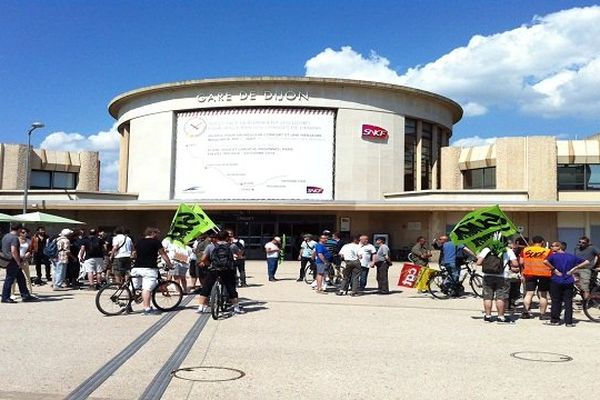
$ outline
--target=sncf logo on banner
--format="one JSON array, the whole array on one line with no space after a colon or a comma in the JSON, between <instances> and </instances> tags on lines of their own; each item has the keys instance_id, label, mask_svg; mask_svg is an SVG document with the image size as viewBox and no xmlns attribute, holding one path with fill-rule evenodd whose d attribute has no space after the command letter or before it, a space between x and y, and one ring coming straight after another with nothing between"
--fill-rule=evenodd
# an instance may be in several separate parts
<instances>
[{"instance_id":1,"label":"sncf logo on banner","mask_svg":"<svg viewBox=\"0 0 600 400\"><path fill-rule=\"evenodd\" d=\"M368 124L362 124L362 137L365 139L385 140L388 139L388 132L386 129L376 126Z\"/></svg>"},{"instance_id":2,"label":"sncf logo on banner","mask_svg":"<svg viewBox=\"0 0 600 400\"><path fill-rule=\"evenodd\" d=\"M320 187L312 186L307 186L306 189L306 193L311 194L319 194L323 193L324 189Z\"/></svg>"}]
</instances>

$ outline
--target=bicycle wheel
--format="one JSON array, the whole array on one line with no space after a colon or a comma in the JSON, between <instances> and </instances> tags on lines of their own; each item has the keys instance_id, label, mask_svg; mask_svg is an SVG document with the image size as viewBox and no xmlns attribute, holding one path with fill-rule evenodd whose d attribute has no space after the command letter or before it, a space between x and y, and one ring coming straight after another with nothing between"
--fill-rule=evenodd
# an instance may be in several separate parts
<instances>
[{"instance_id":1,"label":"bicycle wheel","mask_svg":"<svg viewBox=\"0 0 600 400\"><path fill-rule=\"evenodd\" d=\"M212 319L217 320L219 315L220 309L220 302L222 301L221 294L221 285L217 280L213 286L212 291L211 289L209 304L210 304Z\"/></svg>"},{"instance_id":2,"label":"bicycle wheel","mask_svg":"<svg viewBox=\"0 0 600 400\"><path fill-rule=\"evenodd\" d=\"M446 286L445 282L448 278L447 274L443 272L436 272L430 279L428 283L428 289L430 293L434 298L441 299L449 299L449 293Z\"/></svg>"},{"instance_id":3,"label":"bicycle wheel","mask_svg":"<svg viewBox=\"0 0 600 400\"><path fill-rule=\"evenodd\" d=\"M114 284L110 284L101 288L97 293L95 300L96 308L102 313L108 316L118 315L124 312L130 305L133 299L130 289L125 285Z\"/></svg>"},{"instance_id":4,"label":"bicycle wheel","mask_svg":"<svg viewBox=\"0 0 600 400\"><path fill-rule=\"evenodd\" d=\"M305 271L305 277L304 279L307 284L312 284L315 278L313 272L315 271L311 269L309 265L307 265Z\"/></svg>"},{"instance_id":5,"label":"bicycle wheel","mask_svg":"<svg viewBox=\"0 0 600 400\"><path fill-rule=\"evenodd\" d=\"M225 286L221 286L220 308L221 312L226 312L229 305L230 305L230 301L229 294Z\"/></svg>"},{"instance_id":6,"label":"bicycle wheel","mask_svg":"<svg viewBox=\"0 0 600 400\"><path fill-rule=\"evenodd\" d=\"M592 293L588 299L583 302L583 310L586 316L592 321L596 322L600 322L600 293Z\"/></svg>"},{"instance_id":7,"label":"bicycle wheel","mask_svg":"<svg viewBox=\"0 0 600 400\"><path fill-rule=\"evenodd\" d=\"M471 288L473 292L476 297L482 297L483 287L483 276L477 273L474 273L470 278L469 283Z\"/></svg>"},{"instance_id":8,"label":"bicycle wheel","mask_svg":"<svg viewBox=\"0 0 600 400\"><path fill-rule=\"evenodd\" d=\"M165 281L161 281L155 288L152 293L152 304L158 309L162 311L170 311L179 306L183 298L183 290L179 284L174 281L167 280Z\"/></svg>"}]
</instances>

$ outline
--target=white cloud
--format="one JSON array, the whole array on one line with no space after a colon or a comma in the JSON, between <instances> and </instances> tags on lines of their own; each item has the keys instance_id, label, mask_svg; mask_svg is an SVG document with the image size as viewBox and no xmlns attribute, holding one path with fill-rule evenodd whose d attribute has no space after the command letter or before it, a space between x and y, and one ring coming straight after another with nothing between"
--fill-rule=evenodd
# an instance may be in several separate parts
<instances>
[{"instance_id":1,"label":"white cloud","mask_svg":"<svg viewBox=\"0 0 600 400\"><path fill-rule=\"evenodd\" d=\"M452 142L450 146L463 147L471 147L487 145L495 143L497 137L489 138L482 138L478 136L473 136L475 137L463 138Z\"/></svg>"},{"instance_id":2,"label":"white cloud","mask_svg":"<svg viewBox=\"0 0 600 400\"><path fill-rule=\"evenodd\" d=\"M440 93L461 103L465 109L465 116L484 115L491 107L517 108L525 113L548 117L559 116L596 117L600 104L600 15L600 5L582 8L574 8L532 18L531 24L488 36L474 35L465 46L457 48L429 63L410 68L402 75L390 68L390 60L372 51L368 57L364 57L349 46L342 47L339 51L327 49L306 62L306 75L369 80L400 84Z\"/></svg>"},{"instance_id":3,"label":"white cloud","mask_svg":"<svg viewBox=\"0 0 600 400\"><path fill-rule=\"evenodd\" d=\"M100 180L100 190L116 190L118 183L119 155L119 145L120 137L115 124L109 131L103 131L87 136L77 133L55 132L48 134L41 144L39 148L62 151L98 151L101 163Z\"/></svg>"}]
</instances>

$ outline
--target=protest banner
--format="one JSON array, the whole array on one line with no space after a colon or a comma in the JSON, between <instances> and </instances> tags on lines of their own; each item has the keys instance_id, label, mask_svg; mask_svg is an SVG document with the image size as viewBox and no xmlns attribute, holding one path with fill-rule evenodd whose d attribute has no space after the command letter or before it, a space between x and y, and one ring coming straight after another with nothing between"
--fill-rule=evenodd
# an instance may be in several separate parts
<instances>
[{"instance_id":1,"label":"protest banner","mask_svg":"<svg viewBox=\"0 0 600 400\"><path fill-rule=\"evenodd\" d=\"M418 281L421 274L423 267L415 264L409 263L404 263L399 277L398 286L402 286L410 288L414 288Z\"/></svg>"},{"instance_id":2,"label":"protest banner","mask_svg":"<svg viewBox=\"0 0 600 400\"><path fill-rule=\"evenodd\" d=\"M284 261L285 255L285 251L286 243L287 239L285 234L283 234L282 237L282 242L280 248L279 256L279 260L278 263L280 264Z\"/></svg>"},{"instance_id":3,"label":"protest banner","mask_svg":"<svg viewBox=\"0 0 600 400\"><path fill-rule=\"evenodd\" d=\"M504 237L509 237L518 232L514 224L502 211L498 205L494 206L475 210L465 215L449 234L450 239L456 244L463 244L475 253L479 252L493 240L494 233L498 232Z\"/></svg>"},{"instance_id":4,"label":"protest banner","mask_svg":"<svg viewBox=\"0 0 600 400\"><path fill-rule=\"evenodd\" d=\"M179 206L174 216L167 236L171 238L174 242L178 242L183 244L187 244L201 234L215 228L216 226L212 220L205 213L200 206L195 205L191 207L182 203Z\"/></svg>"}]
</instances>

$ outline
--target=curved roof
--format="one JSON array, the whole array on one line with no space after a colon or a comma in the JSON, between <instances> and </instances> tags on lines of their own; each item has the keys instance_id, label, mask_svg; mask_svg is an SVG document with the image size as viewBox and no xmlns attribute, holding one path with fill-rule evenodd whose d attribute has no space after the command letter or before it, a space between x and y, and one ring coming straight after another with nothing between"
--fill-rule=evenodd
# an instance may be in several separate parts
<instances>
[{"instance_id":1,"label":"curved roof","mask_svg":"<svg viewBox=\"0 0 600 400\"><path fill-rule=\"evenodd\" d=\"M240 82L245 83L272 83L291 82L309 84L315 84L325 86L338 86L342 85L396 91L421 97L424 97L432 101L442 104L450 110L453 117L453 123L459 122L463 115L463 109L459 104L452 100L443 96L430 92L405 86L369 81L331 78L303 77L232 77L224 78L181 81L150 86L126 92L117 96L109 102L108 111L115 119L118 119L118 111L124 104L136 98L180 88L207 87L213 86L225 83Z\"/></svg>"}]
</instances>

